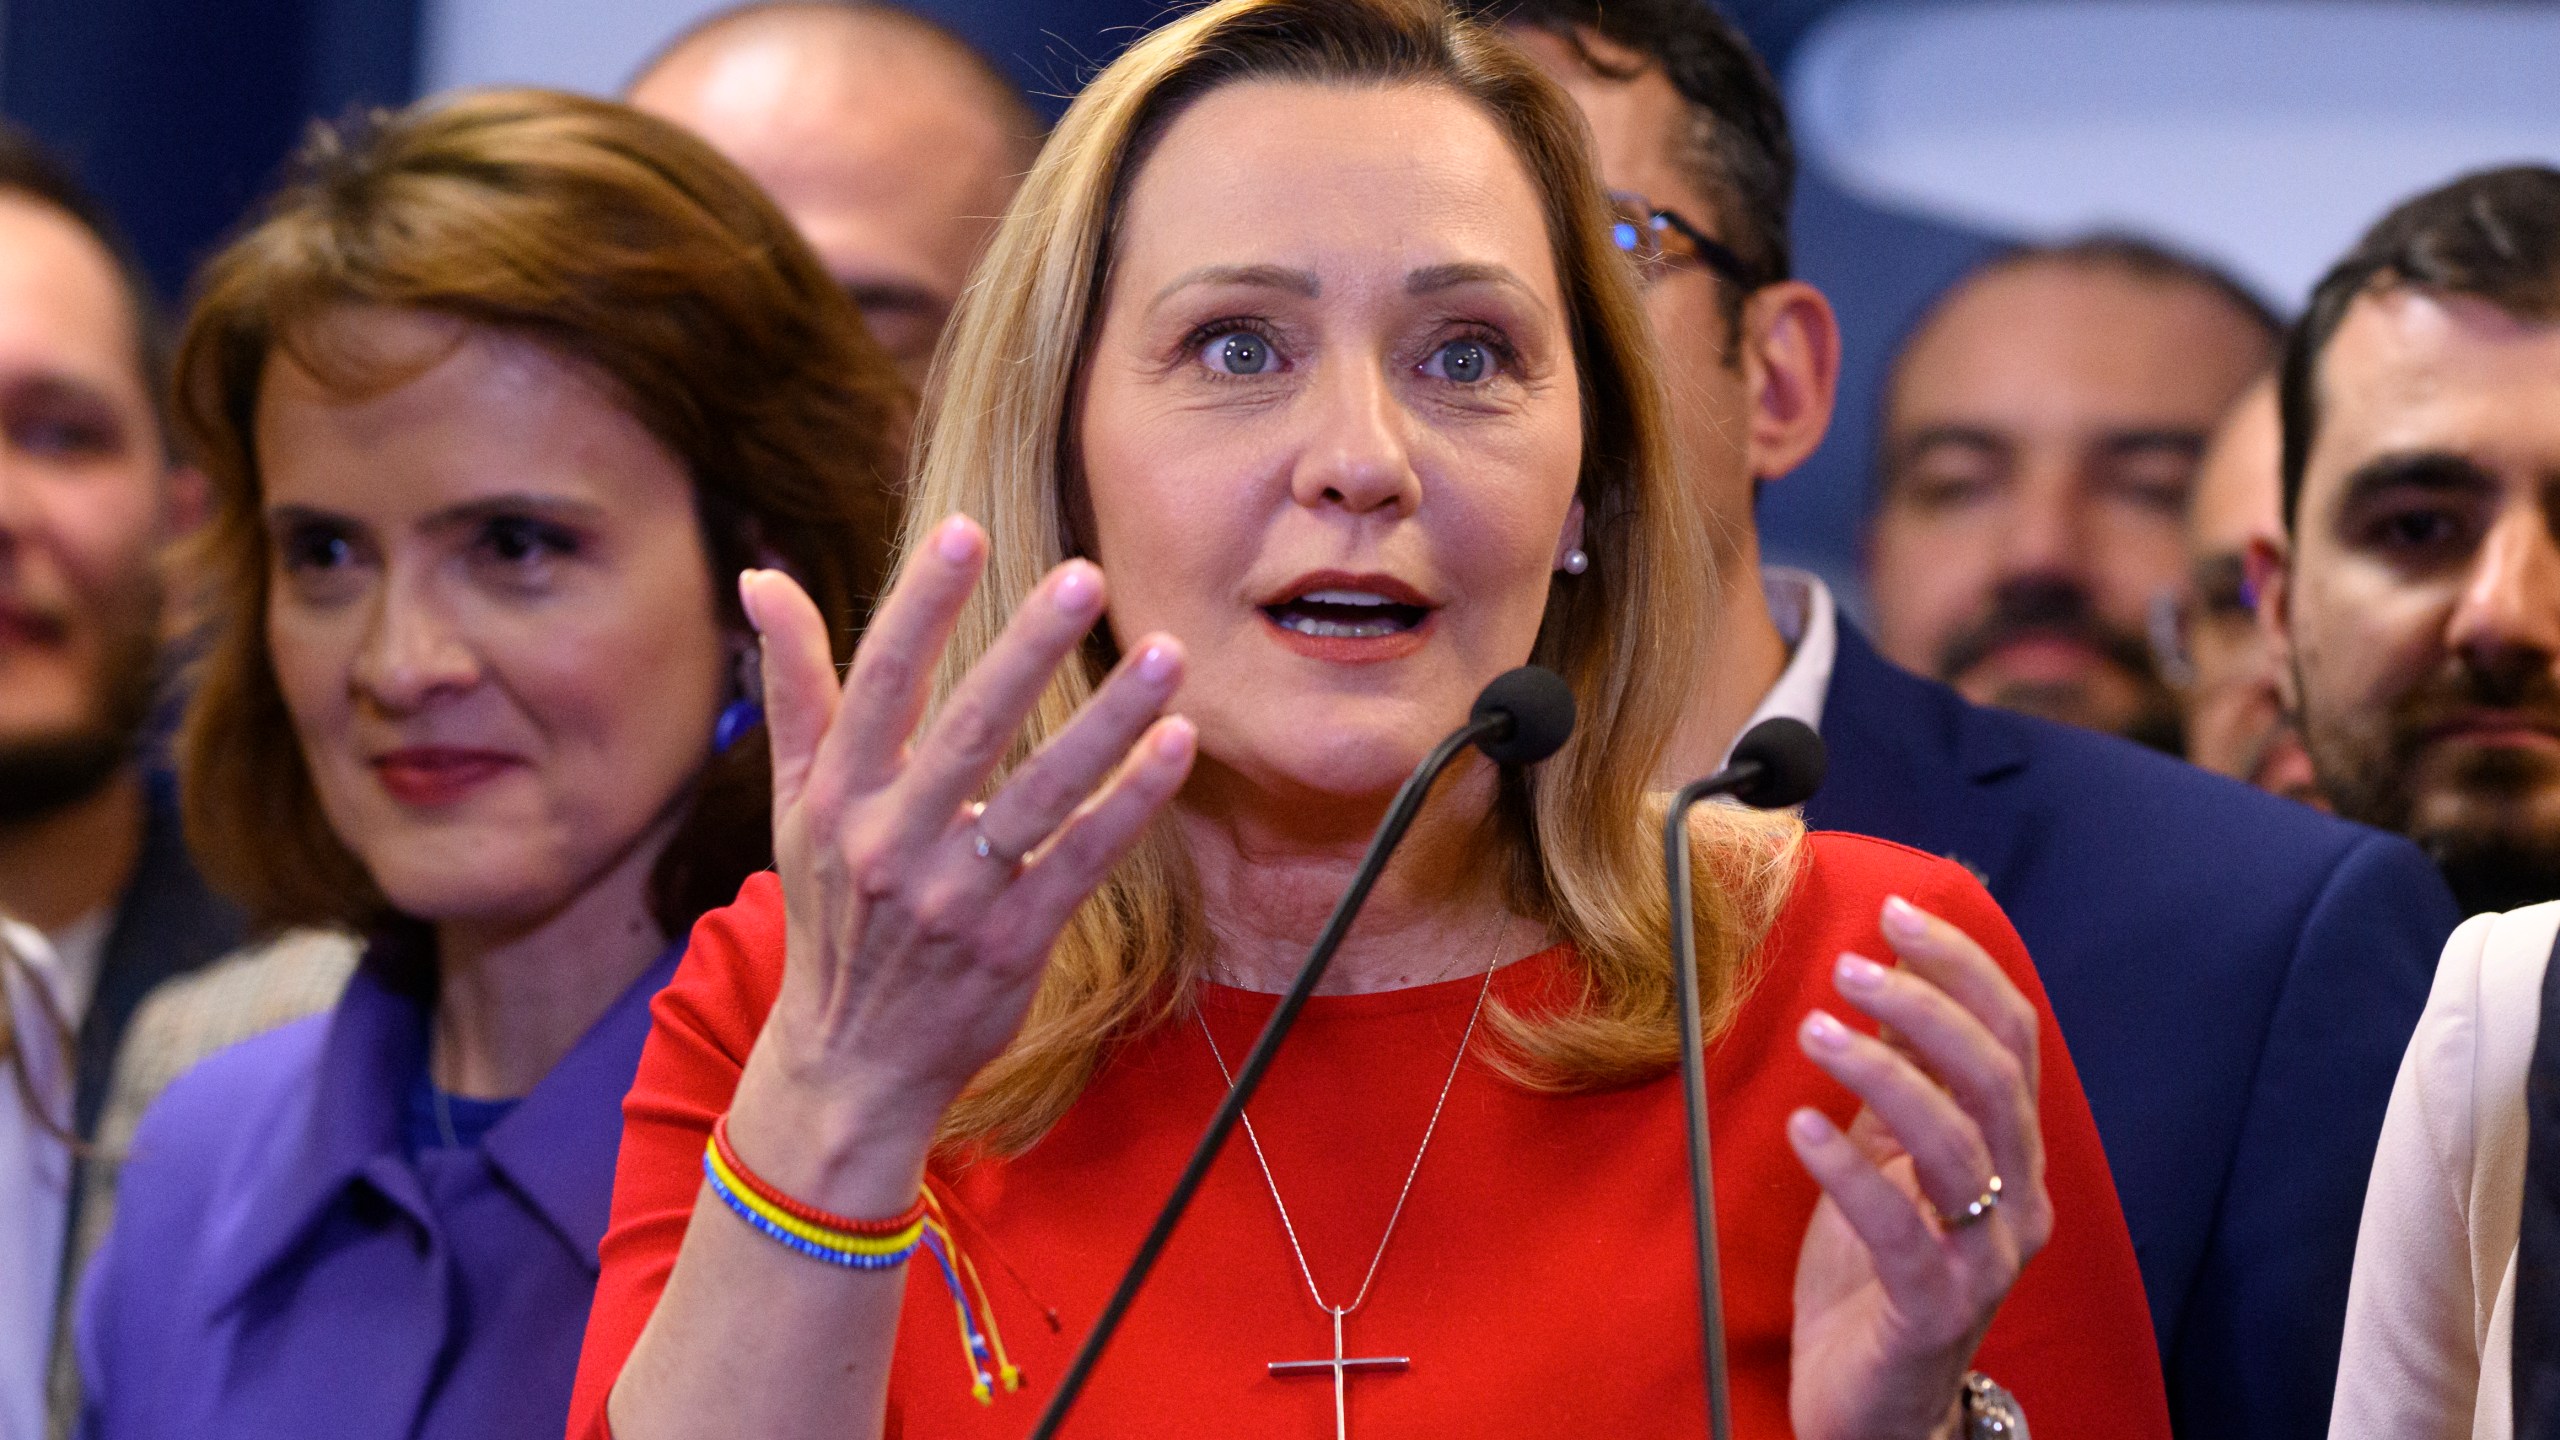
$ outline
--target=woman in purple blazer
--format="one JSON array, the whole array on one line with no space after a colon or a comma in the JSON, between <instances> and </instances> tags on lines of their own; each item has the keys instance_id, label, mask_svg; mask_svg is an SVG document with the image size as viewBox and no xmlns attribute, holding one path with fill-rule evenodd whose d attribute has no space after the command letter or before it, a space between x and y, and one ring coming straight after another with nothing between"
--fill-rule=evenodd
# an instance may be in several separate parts
<instances>
[{"instance_id":1,"label":"woman in purple blazer","mask_svg":"<svg viewBox=\"0 0 2560 1440\"><path fill-rule=\"evenodd\" d=\"M747 565L788 568L818 596L847 652L880 574L906 399L855 311L779 213L703 143L624 107L543 92L487 92L319 138L261 222L210 265L180 352L177 411L217 498L207 551L211 649L180 740L185 820L207 870L268 925L338 924L373 938L336 1009L220 1054L171 1087L142 1125L122 1176L119 1221L88 1279L79 1325L84 1433L98 1440L559 1436L606 1221L623 1094L686 927L768 861L768 758L751 689L754 649L732 578Z\"/></svg>"}]
</instances>

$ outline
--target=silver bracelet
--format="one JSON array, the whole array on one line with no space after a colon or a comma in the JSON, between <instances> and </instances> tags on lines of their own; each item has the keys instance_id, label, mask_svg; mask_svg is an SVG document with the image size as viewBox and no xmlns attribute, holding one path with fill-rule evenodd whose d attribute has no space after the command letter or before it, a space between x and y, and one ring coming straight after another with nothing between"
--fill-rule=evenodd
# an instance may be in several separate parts
<instances>
[{"instance_id":1,"label":"silver bracelet","mask_svg":"<svg viewBox=\"0 0 2560 1440\"><path fill-rule=\"evenodd\" d=\"M1962 1383L1963 1440L2029 1440L2029 1430L2023 1411L2013 1395L2000 1385L1978 1372L1968 1372Z\"/></svg>"}]
</instances>

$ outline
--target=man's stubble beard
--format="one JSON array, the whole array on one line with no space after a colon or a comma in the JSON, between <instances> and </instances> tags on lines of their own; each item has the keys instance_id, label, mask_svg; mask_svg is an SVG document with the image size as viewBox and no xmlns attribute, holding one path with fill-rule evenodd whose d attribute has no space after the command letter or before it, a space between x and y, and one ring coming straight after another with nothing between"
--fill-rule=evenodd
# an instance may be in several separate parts
<instances>
[{"instance_id":1,"label":"man's stubble beard","mask_svg":"<svg viewBox=\"0 0 2560 1440\"><path fill-rule=\"evenodd\" d=\"M2466 914L2501 912L2560 897L2560 769L2538 755L2511 749L2486 750L2468 758L2449 774L2426 775L2426 734L2437 712L2432 707L2444 691L2477 689L2465 681L2432 680L2358 721L2352 708L2335 722L2315 703L2298 655L2293 662L2295 693L2304 699L2295 721L2323 797L2343 817L2409 838L2433 860ZM2560 705L2560 690L2546 679L2536 690Z\"/></svg>"},{"instance_id":2,"label":"man's stubble beard","mask_svg":"<svg viewBox=\"0 0 2560 1440\"><path fill-rule=\"evenodd\" d=\"M17 826L44 818L89 799L115 779L135 756L137 742L152 714L159 674L162 586L146 568L134 581L104 602L97 664L90 678L88 714L73 727L0 738L0 826Z\"/></svg>"}]
</instances>

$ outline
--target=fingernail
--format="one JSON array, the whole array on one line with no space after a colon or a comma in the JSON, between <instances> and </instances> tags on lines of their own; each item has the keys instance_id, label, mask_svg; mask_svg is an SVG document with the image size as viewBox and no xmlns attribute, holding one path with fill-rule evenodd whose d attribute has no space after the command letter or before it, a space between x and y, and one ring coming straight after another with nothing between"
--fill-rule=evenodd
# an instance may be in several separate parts
<instances>
[{"instance_id":1,"label":"fingernail","mask_svg":"<svg viewBox=\"0 0 2560 1440\"><path fill-rule=\"evenodd\" d=\"M1925 915L1907 900L1897 895L1889 898L1883 908L1881 923L1887 934L1901 940L1913 941L1925 938L1927 931L1927 921Z\"/></svg>"},{"instance_id":2,"label":"fingernail","mask_svg":"<svg viewBox=\"0 0 2560 1440\"><path fill-rule=\"evenodd\" d=\"M1161 756L1170 759L1179 757L1189 750L1196 739L1195 728L1185 717L1174 716L1158 727L1153 743L1154 750Z\"/></svg>"},{"instance_id":3,"label":"fingernail","mask_svg":"<svg viewBox=\"0 0 2560 1440\"><path fill-rule=\"evenodd\" d=\"M738 596L742 611L751 628L761 637L763 633L763 625L753 598L754 581L762 572L754 567L740 571L737 580Z\"/></svg>"},{"instance_id":4,"label":"fingernail","mask_svg":"<svg viewBox=\"0 0 2560 1440\"><path fill-rule=\"evenodd\" d=\"M964 516L954 515L943 522L937 531L933 542L936 553L944 560L953 563L963 563L974 557L977 547L975 529Z\"/></svg>"},{"instance_id":5,"label":"fingernail","mask_svg":"<svg viewBox=\"0 0 2560 1440\"><path fill-rule=\"evenodd\" d=\"M1845 990L1864 994L1874 992L1882 987L1886 972L1883 967L1868 959L1851 953L1843 953L1839 958L1836 969L1838 984Z\"/></svg>"},{"instance_id":6,"label":"fingernail","mask_svg":"<svg viewBox=\"0 0 2560 1440\"><path fill-rule=\"evenodd\" d=\"M1091 609L1099 592L1099 573L1091 565L1080 562L1070 562L1059 574L1053 589L1053 602L1061 612L1076 615Z\"/></svg>"},{"instance_id":7,"label":"fingernail","mask_svg":"<svg viewBox=\"0 0 2560 1440\"><path fill-rule=\"evenodd\" d=\"M1846 1046L1849 1033L1841 1023L1826 1012L1818 1010L1811 1013L1804 1026L1808 1040L1814 1045L1827 1051L1838 1051Z\"/></svg>"},{"instance_id":8,"label":"fingernail","mask_svg":"<svg viewBox=\"0 0 2560 1440\"><path fill-rule=\"evenodd\" d=\"M1818 1143L1825 1138L1825 1133L1829 1128L1827 1120L1817 1111L1809 1107L1796 1110L1788 1118L1787 1125L1790 1132L1799 1142L1810 1144Z\"/></svg>"},{"instance_id":9,"label":"fingernail","mask_svg":"<svg viewBox=\"0 0 2560 1440\"><path fill-rule=\"evenodd\" d=\"M1178 659L1170 646L1159 643L1148 645L1140 654L1136 668L1140 677L1151 682L1162 682L1172 677L1178 666Z\"/></svg>"}]
</instances>

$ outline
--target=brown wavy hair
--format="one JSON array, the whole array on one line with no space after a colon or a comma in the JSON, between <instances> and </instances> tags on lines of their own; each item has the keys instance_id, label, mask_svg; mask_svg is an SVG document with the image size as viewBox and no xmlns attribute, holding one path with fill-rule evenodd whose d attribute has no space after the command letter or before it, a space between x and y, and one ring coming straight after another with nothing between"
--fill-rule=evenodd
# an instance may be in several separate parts
<instances>
[{"instance_id":1,"label":"brown wavy hair","mask_svg":"<svg viewBox=\"0 0 2560 1440\"><path fill-rule=\"evenodd\" d=\"M1666 957L1669 911L1658 843L1665 809L1652 778L1713 643L1708 624L1716 582L1708 514L1673 469L1657 360L1576 106L1497 30L1452 15L1440 0L1222 0L1142 38L1077 97L1018 194L947 330L920 452L905 545L919 546L940 517L961 510L982 522L992 542L986 578L968 603L936 681L939 704L1049 568L1073 553L1074 405L1101 311L1125 195L1150 146L1190 103L1244 80L1446 88L1483 107L1533 176L1569 316L1586 433L1577 490L1586 510L1587 573L1555 577L1531 659L1563 674L1576 694L1581 724L1566 747L1528 776L1506 776L1492 819L1488 863L1501 867L1510 906L1576 945L1580 1002L1540 1016L1488 1009L1497 1067L1531 1087L1580 1090L1650 1078L1677 1063L1676 984ZM1171 828L1160 824L1070 920L1022 1032L945 1118L947 1153L1025 1148L1068 1109L1113 1043L1183 1012L1207 958L1194 876ZM1698 960L1712 1024L1727 1022L1746 991L1757 946L1799 871L1799 822L1725 806L1700 806L1695 817ZM1063 671L1028 722L1016 760L1061 731L1115 659L1102 641Z\"/></svg>"},{"instance_id":2,"label":"brown wavy hair","mask_svg":"<svg viewBox=\"0 0 2560 1440\"><path fill-rule=\"evenodd\" d=\"M317 924L374 930L398 917L323 815L274 673L265 624L271 568L254 423L262 380L279 351L323 382L357 394L401 381L320 340L323 320L351 306L382 306L434 313L529 338L601 374L622 404L689 472L724 629L749 633L728 577L753 564L779 565L797 577L829 619L839 657L848 655L884 577L910 399L851 304L786 219L742 173L685 130L621 105L546 90L478 91L313 131L290 178L256 222L204 269L177 353L174 407L181 438L211 479L215 513L195 557L209 639L177 743L186 834L206 873L266 926ZM707 763L652 878L652 911L676 935L770 861L769 752L760 729Z\"/></svg>"}]
</instances>

